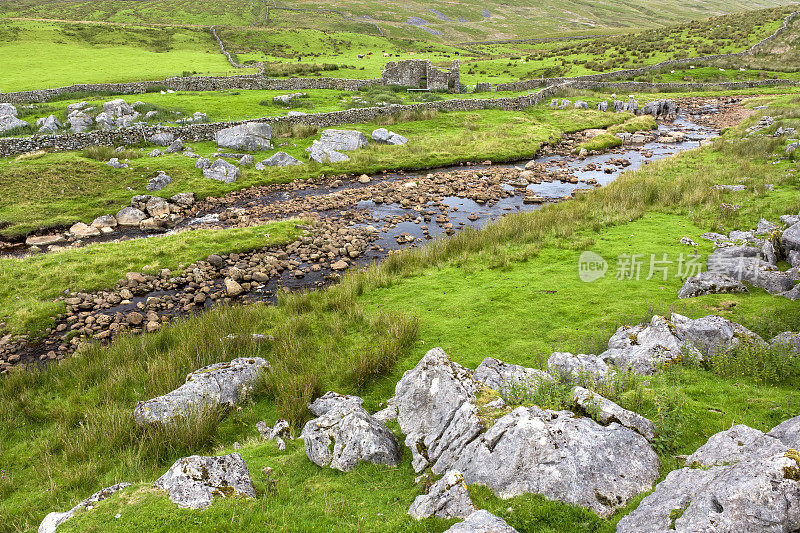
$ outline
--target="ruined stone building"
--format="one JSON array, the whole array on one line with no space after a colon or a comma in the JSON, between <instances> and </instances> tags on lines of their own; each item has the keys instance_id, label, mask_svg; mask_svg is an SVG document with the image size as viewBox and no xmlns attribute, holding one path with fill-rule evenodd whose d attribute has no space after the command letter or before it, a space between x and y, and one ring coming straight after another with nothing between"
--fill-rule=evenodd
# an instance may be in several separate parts
<instances>
[{"instance_id":1,"label":"ruined stone building","mask_svg":"<svg viewBox=\"0 0 800 533\"><path fill-rule=\"evenodd\" d=\"M453 60L449 70L441 70L431 64L430 60L414 59L386 63L382 73L382 79L385 85L397 85L430 90L449 90L455 93L459 92L460 80L460 68L458 60Z\"/></svg>"}]
</instances>

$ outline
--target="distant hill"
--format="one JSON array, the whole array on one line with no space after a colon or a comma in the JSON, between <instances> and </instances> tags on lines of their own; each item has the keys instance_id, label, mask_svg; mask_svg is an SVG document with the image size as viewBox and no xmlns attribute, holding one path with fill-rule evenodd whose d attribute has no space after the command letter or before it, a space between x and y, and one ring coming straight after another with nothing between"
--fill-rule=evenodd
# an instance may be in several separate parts
<instances>
[{"instance_id":1,"label":"distant hill","mask_svg":"<svg viewBox=\"0 0 800 533\"><path fill-rule=\"evenodd\" d=\"M0 16L33 17L56 19L151 23L213 24L239 26L266 25L267 7L300 8L340 10L350 21L337 14L301 13L273 9L270 15L272 26L322 28L375 33L375 22L388 37L413 37L448 42L532 38L574 34L595 34L655 28L679 22L723 14L786 5L793 2L778 0L707 0L703 1L671 0L459 0L405 0L401 1L335 0L322 4L308 0L294 0L290 2L279 0L230 0L223 2L212 0L50 0L0 0Z\"/></svg>"}]
</instances>

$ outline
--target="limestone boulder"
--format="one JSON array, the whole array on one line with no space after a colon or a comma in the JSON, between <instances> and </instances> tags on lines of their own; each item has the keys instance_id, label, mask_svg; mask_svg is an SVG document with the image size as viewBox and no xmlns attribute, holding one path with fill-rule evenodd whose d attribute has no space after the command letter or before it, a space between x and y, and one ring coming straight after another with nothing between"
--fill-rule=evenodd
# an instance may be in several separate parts
<instances>
[{"instance_id":1,"label":"limestone boulder","mask_svg":"<svg viewBox=\"0 0 800 533\"><path fill-rule=\"evenodd\" d=\"M18 112L17 107L10 103L0 103L0 116L18 116Z\"/></svg>"},{"instance_id":2,"label":"limestone boulder","mask_svg":"<svg viewBox=\"0 0 800 533\"><path fill-rule=\"evenodd\" d=\"M178 459L167 472L154 483L155 487L166 491L171 501L182 508L205 509L218 497L236 497L255 498L256 494L247 465L238 452L227 455L207 457L195 455Z\"/></svg>"},{"instance_id":3,"label":"limestone boulder","mask_svg":"<svg viewBox=\"0 0 800 533\"><path fill-rule=\"evenodd\" d=\"M349 130L327 129L322 132L320 141L332 149L338 151L350 151L362 148L368 145L368 141L366 137L361 131Z\"/></svg>"},{"instance_id":4,"label":"limestone boulder","mask_svg":"<svg viewBox=\"0 0 800 533\"><path fill-rule=\"evenodd\" d=\"M218 147L238 150L253 151L268 150L272 148L271 141L271 126L265 123L251 122L245 123L221 130L216 133L215 137Z\"/></svg>"},{"instance_id":5,"label":"limestone boulder","mask_svg":"<svg viewBox=\"0 0 800 533\"><path fill-rule=\"evenodd\" d=\"M351 470L361 462L393 466L399 465L402 455L396 437L385 425L374 418L356 402L345 401L324 405L322 415L306 423L301 434L308 458L317 465L346 472Z\"/></svg>"},{"instance_id":6,"label":"limestone boulder","mask_svg":"<svg viewBox=\"0 0 800 533\"><path fill-rule=\"evenodd\" d=\"M465 444L477 436L483 428L478 418L474 401L481 384L474 379L470 370L452 361L441 348L434 348L428 352L412 370L406 372L396 386L394 399L398 410L397 421L406 437L405 444L412 452L412 465L416 473L442 460L437 470L441 473L447 471Z\"/></svg>"},{"instance_id":7,"label":"limestone boulder","mask_svg":"<svg viewBox=\"0 0 800 533\"><path fill-rule=\"evenodd\" d=\"M51 512L45 517L39 526L38 533L55 533L58 526L59 526L74 516L75 512L86 510L95 504L108 498L117 492L131 485L123 482L111 486L98 491L79 503L68 511L64 512Z\"/></svg>"},{"instance_id":8,"label":"limestone boulder","mask_svg":"<svg viewBox=\"0 0 800 533\"><path fill-rule=\"evenodd\" d=\"M655 436L655 426L651 421L639 414L625 409L597 393L582 387L574 387L573 392L573 401L579 410L587 414L601 424L606 425L617 423L638 433L651 442Z\"/></svg>"},{"instance_id":9,"label":"limestone boulder","mask_svg":"<svg viewBox=\"0 0 800 533\"><path fill-rule=\"evenodd\" d=\"M278 152L269 158L262 161L261 164L264 166L281 166L302 165L303 163L295 158L284 152Z\"/></svg>"},{"instance_id":10,"label":"limestone boulder","mask_svg":"<svg viewBox=\"0 0 800 533\"><path fill-rule=\"evenodd\" d=\"M229 184L234 182L238 179L240 172L236 166L222 159L218 159L202 170L204 178L218 181Z\"/></svg>"},{"instance_id":11,"label":"limestone boulder","mask_svg":"<svg viewBox=\"0 0 800 533\"><path fill-rule=\"evenodd\" d=\"M406 137L390 131L385 128L378 128L372 132L371 136L374 141L379 144L400 145L406 144L408 141Z\"/></svg>"},{"instance_id":12,"label":"limestone boulder","mask_svg":"<svg viewBox=\"0 0 800 533\"><path fill-rule=\"evenodd\" d=\"M698 275L687 279L677 294L679 298L690 298L702 295L710 294L733 293L746 293L749 291L742 282L727 275L715 272L705 271Z\"/></svg>"},{"instance_id":13,"label":"limestone boulder","mask_svg":"<svg viewBox=\"0 0 800 533\"><path fill-rule=\"evenodd\" d=\"M173 181L171 177L162 171L161 170L157 176L148 180L147 189L149 191L158 191L170 185Z\"/></svg>"},{"instance_id":14,"label":"limestone boulder","mask_svg":"<svg viewBox=\"0 0 800 533\"><path fill-rule=\"evenodd\" d=\"M174 134L170 132L161 132L153 135L148 138L149 142L157 145L166 147L171 145L175 138Z\"/></svg>"},{"instance_id":15,"label":"limestone boulder","mask_svg":"<svg viewBox=\"0 0 800 533\"><path fill-rule=\"evenodd\" d=\"M332 163L345 162L351 160L348 156L336 150L325 143L314 140L310 149L310 160L320 163Z\"/></svg>"},{"instance_id":16,"label":"limestone boulder","mask_svg":"<svg viewBox=\"0 0 800 533\"><path fill-rule=\"evenodd\" d=\"M502 393L502 392L515 384L531 389L534 389L543 381L553 382L553 378L547 373L541 370L506 363L493 358L485 358L482 362L475 370L473 374L473 379L484 384L486 387Z\"/></svg>"},{"instance_id":17,"label":"limestone boulder","mask_svg":"<svg viewBox=\"0 0 800 533\"><path fill-rule=\"evenodd\" d=\"M461 518L466 518L477 510L470 498L463 474L455 470L450 470L443 477L432 485L426 494L417 496L409 509L408 513L414 520L420 520L434 516L442 519Z\"/></svg>"},{"instance_id":18,"label":"limestone boulder","mask_svg":"<svg viewBox=\"0 0 800 533\"><path fill-rule=\"evenodd\" d=\"M309 403L308 408L315 416L321 416L332 410L339 410L360 407L363 405L363 399L359 397L350 395L344 395L331 391L329 391L322 396Z\"/></svg>"},{"instance_id":19,"label":"limestone boulder","mask_svg":"<svg viewBox=\"0 0 800 533\"><path fill-rule=\"evenodd\" d=\"M800 333L790 332L783 332L773 338L770 342L771 347L790 354L800 355Z\"/></svg>"},{"instance_id":20,"label":"limestone boulder","mask_svg":"<svg viewBox=\"0 0 800 533\"><path fill-rule=\"evenodd\" d=\"M19 119L13 115L0 115L0 133L3 133L17 129L30 126L28 122Z\"/></svg>"},{"instance_id":21,"label":"limestone boulder","mask_svg":"<svg viewBox=\"0 0 800 533\"><path fill-rule=\"evenodd\" d=\"M612 362L620 368L630 370L636 373L646 375L654 373L670 362L680 361L683 355L683 343L675 334L673 326L664 317L656 315L651 320L650 324L642 324L634 326L621 326L609 340L609 350L599 355L605 360Z\"/></svg>"},{"instance_id":22,"label":"limestone boulder","mask_svg":"<svg viewBox=\"0 0 800 533\"><path fill-rule=\"evenodd\" d=\"M164 395L145 401L138 402L134 411L135 420L138 425L158 422L168 424L177 417L191 416L208 409L236 405L255 386L262 372L270 369L269 363L262 358L238 358L228 362L219 363L204 367L188 375L184 384L178 388Z\"/></svg>"},{"instance_id":23,"label":"limestone boulder","mask_svg":"<svg viewBox=\"0 0 800 533\"><path fill-rule=\"evenodd\" d=\"M797 222L782 232L781 243L786 251L800 251L800 222Z\"/></svg>"},{"instance_id":24,"label":"limestone boulder","mask_svg":"<svg viewBox=\"0 0 800 533\"><path fill-rule=\"evenodd\" d=\"M672 313L671 321L674 326L676 335L680 340L690 343L699 350L703 358L709 358L721 351L727 350L748 343L761 346L766 346L765 341L759 336L741 325L715 315L711 315L694 320L676 313Z\"/></svg>"},{"instance_id":25,"label":"limestone boulder","mask_svg":"<svg viewBox=\"0 0 800 533\"><path fill-rule=\"evenodd\" d=\"M78 239L93 237L99 236L101 234L100 230L96 227L85 224L85 223L80 222L75 224L71 227L69 231L71 235Z\"/></svg>"},{"instance_id":26,"label":"limestone boulder","mask_svg":"<svg viewBox=\"0 0 800 533\"><path fill-rule=\"evenodd\" d=\"M502 417L489 429L466 444L455 457L450 467L461 471L467 483L485 485L503 499L527 493L541 494L546 498L591 509L603 518L609 516L636 495L650 489L658 477L659 459L645 438L637 433L616 423L604 426L587 417L579 417L568 411L543 410L537 407L519 407Z\"/></svg>"},{"instance_id":27,"label":"limestone boulder","mask_svg":"<svg viewBox=\"0 0 800 533\"><path fill-rule=\"evenodd\" d=\"M607 363L600 357L596 355L586 354L574 354L567 352L554 352L548 359L548 370L553 374L572 381L577 382L587 378L595 382L599 382L604 381L611 377L612 372Z\"/></svg>"},{"instance_id":28,"label":"limestone boulder","mask_svg":"<svg viewBox=\"0 0 800 533\"><path fill-rule=\"evenodd\" d=\"M59 130L62 126L61 122L53 115L43 118L37 119L36 124L39 129L38 132L42 134L54 133Z\"/></svg>"}]
</instances>

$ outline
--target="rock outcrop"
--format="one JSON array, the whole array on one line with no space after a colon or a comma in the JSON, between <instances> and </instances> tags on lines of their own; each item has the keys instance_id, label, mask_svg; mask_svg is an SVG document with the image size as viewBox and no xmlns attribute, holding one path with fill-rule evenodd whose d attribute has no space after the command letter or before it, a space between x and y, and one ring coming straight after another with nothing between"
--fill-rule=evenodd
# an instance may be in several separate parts
<instances>
[{"instance_id":1,"label":"rock outcrop","mask_svg":"<svg viewBox=\"0 0 800 533\"><path fill-rule=\"evenodd\" d=\"M221 130L215 134L215 137L218 147L239 150L253 151L268 150L272 148L271 141L271 125L264 123L249 122Z\"/></svg>"},{"instance_id":2,"label":"rock outcrop","mask_svg":"<svg viewBox=\"0 0 800 533\"><path fill-rule=\"evenodd\" d=\"M800 454L797 450L800 444L800 417L796 417L781 424L766 434L746 426L737 426L713 436L686 461L692 466L672 471L637 508L618 523L617 533L666 533L673 531L688 533L703 531L764 531L787 532L800 530Z\"/></svg>"},{"instance_id":3,"label":"rock outcrop","mask_svg":"<svg viewBox=\"0 0 800 533\"><path fill-rule=\"evenodd\" d=\"M349 130L327 129L322 132L320 141L331 149L337 151L350 151L362 148L368 145L368 141L365 135L361 131Z\"/></svg>"},{"instance_id":4,"label":"rock outcrop","mask_svg":"<svg viewBox=\"0 0 800 533\"><path fill-rule=\"evenodd\" d=\"M467 519L452 526L444 533L517 533L517 530L510 526L503 520L485 510L479 510L472 513Z\"/></svg>"},{"instance_id":5,"label":"rock outcrop","mask_svg":"<svg viewBox=\"0 0 800 533\"><path fill-rule=\"evenodd\" d=\"M202 368L188 375L185 384L165 395L137 403L134 413L137 424L141 425L158 422L168 424L176 417L196 414L206 409L211 409L221 406L233 406L245 396L259 378L261 372L270 369L269 363L262 358L238 358L228 362L219 363Z\"/></svg>"}]
</instances>

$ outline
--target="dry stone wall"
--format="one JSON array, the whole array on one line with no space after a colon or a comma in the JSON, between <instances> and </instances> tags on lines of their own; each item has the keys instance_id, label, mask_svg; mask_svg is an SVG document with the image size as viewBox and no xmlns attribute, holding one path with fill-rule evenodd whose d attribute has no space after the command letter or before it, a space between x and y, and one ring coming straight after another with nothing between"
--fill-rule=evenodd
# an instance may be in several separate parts
<instances>
[{"instance_id":1,"label":"dry stone wall","mask_svg":"<svg viewBox=\"0 0 800 533\"><path fill-rule=\"evenodd\" d=\"M328 78L295 78L281 79L264 77L259 75L241 75L243 76L195 77L174 77L163 80L122 83L92 84L78 84L58 88L6 93L0 93L0 103L10 103L14 104L46 102L61 95L71 93L130 94L140 94L156 90L169 89L177 91L208 91L236 89L241 90L297 90L328 89L352 91L358 91L374 85L380 85L384 82L379 79L367 80Z\"/></svg>"}]
</instances>

